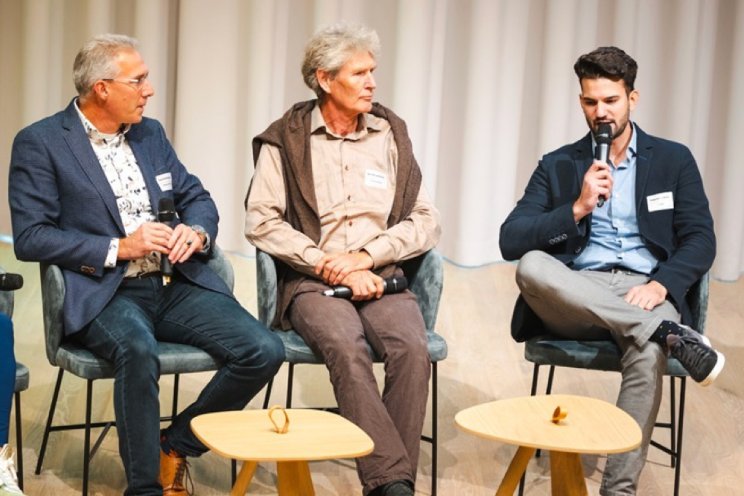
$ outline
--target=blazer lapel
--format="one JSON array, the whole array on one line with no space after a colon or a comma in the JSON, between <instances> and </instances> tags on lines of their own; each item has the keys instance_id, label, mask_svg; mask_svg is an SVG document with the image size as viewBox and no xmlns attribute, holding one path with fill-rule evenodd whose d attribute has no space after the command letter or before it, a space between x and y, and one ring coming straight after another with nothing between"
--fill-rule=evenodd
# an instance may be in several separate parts
<instances>
[{"instance_id":1,"label":"blazer lapel","mask_svg":"<svg viewBox=\"0 0 744 496\"><path fill-rule=\"evenodd\" d=\"M593 162L593 159L591 145L591 136L589 133L582 139L575 143L574 156L573 156L579 189L579 193L583 184L583 179L585 174Z\"/></svg>"},{"instance_id":2,"label":"blazer lapel","mask_svg":"<svg viewBox=\"0 0 744 496\"><path fill-rule=\"evenodd\" d=\"M100 195L109 213L122 233L125 232L114 194L102 168L94 152L76 109L73 101L66 109L63 121L63 136L83 172L94 186Z\"/></svg>"},{"instance_id":3,"label":"blazer lapel","mask_svg":"<svg viewBox=\"0 0 744 496\"><path fill-rule=\"evenodd\" d=\"M642 203L645 196L645 192L653 156L653 147L646 133L641 130L636 124L634 128L638 134L636 142L637 149L636 166L636 213L642 212Z\"/></svg>"}]
</instances>

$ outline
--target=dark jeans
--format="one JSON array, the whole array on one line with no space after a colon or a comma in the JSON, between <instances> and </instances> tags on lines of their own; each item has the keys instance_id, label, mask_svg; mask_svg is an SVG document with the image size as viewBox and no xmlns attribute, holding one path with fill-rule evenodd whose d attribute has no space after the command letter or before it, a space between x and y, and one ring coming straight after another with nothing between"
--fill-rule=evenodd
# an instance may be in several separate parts
<instances>
[{"instance_id":1,"label":"dark jeans","mask_svg":"<svg viewBox=\"0 0 744 496\"><path fill-rule=\"evenodd\" d=\"M104 310L82 331L70 336L92 351L115 364L114 403L120 451L128 482L127 495L163 495L159 481L160 437L158 383L160 368L157 352L157 341L183 343L203 349L223 364L199 395L195 402L180 413L164 433L167 447L187 456L199 456L208 449L190 431L190 419L203 413L242 409L277 371L284 360L284 350L280 339L253 317L231 297L201 288L178 277L165 288L159 276L140 279L126 279Z\"/></svg>"},{"instance_id":2,"label":"dark jeans","mask_svg":"<svg viewBox=\"0 0 744 496\"><path fill-rule=\"evenodd\" d=\"M9 420L11 407L11 403L14 392L15 384L16 364L14 354L14 343L12 320L6 315L0 312L0 447L8 442L9 430Z\"/></svg>"},{"instance_id":3,"label":"dark jeans","mask_svg":"<svg viewBox=\"0 0 744 496\"><path fill-rule=\"evenodd\" d=\"M289 314L292 325L314 352L322 357L329 371L340 413L365 431L372 439L375 445L373 453L357 460L357 470L366 494L385 483L397 480L405 480L415 483L422 428L426 411L431 365L427 349L424 321L415 297L410 291L384 296L380 299L357 303L320 294L329 287L314 280L306 280L299 287L293 300ZM367 341L383 360L385 371L385 386L381 397L373 372L372 361L367 350Z\"/></svg>"}]
</instances>

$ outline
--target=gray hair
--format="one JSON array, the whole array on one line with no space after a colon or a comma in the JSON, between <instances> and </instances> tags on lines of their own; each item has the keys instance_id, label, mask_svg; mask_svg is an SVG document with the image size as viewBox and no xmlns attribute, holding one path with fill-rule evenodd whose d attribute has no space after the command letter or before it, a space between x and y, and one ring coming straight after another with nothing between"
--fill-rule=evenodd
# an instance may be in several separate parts
<instances>
[{"instance_id":1,"label":"gray hair","mask_svg":"<svg viewBox=\"0 0 744 496\"><path fill-rule=\"evenodd\" d=\"M77 54L73 67L73 78L76 90L80 96L87 95L92 89L95 82L101 79L115 78L118 74L119 69L115 62L115 55L122 50L131 49L137 49L138 43L136 39L125 35L117 34L102 34L94 37L87 41Z\"/></svg>"},{"instance_id":2,"label":"gray hair","mask_svg":"<svg viewBox=\"0 0 744 496\"><path fill-rule=\"evenodd\" d=\"M315 33L306 45L301 71L306 85L320 97L324 96L324 91L320 86L316 76L316 70L324 70L334 77L353 54L363 51L367 51L376 59L380 51L380 42L376 31L360 24L355 24L340 22L321 29Z\"/></svg>"}]
</instances>

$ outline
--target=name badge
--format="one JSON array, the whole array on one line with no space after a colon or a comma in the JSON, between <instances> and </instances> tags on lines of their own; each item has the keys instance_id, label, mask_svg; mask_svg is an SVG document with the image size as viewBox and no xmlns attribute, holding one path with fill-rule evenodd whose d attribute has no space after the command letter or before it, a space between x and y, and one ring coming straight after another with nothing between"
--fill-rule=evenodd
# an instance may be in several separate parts
<instances>
[{"instance_id":1,"label":"name badge","mask_svg":"<svg viewBox=\"0 0 744 496\"><path fill-rule=\"evenodd\" d=\"M163 192L172 190L172 180L171 173L167 172L156 176L156 180L160 187Z\"/></svg>"},{"instance_id":2,"label":"name badge","mask_svg":"<svg viewBox=\"0 0 744 496\"><path fill-rule=\"evenodd\" d=\"M651 212L673 209L674 208L673 193L670 191L648 196L647 201L648 211Z\"/></svg>"},{"instance_id":3,"label":"name badge","mask_svg":"<svg viewBox=\"0 0 744 496\"><path fill-rule=\"evenodd\" d=\"M365 173L365 185L369 187L383 189L387 189L387 175L384 173L375 170L367 169Z\"/></svg>"}]
</instances>

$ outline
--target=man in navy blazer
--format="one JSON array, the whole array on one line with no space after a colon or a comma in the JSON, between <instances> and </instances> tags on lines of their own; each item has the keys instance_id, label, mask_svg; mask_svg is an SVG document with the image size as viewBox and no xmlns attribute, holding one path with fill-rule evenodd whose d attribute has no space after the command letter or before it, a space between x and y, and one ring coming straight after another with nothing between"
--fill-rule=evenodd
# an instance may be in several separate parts
<instances>
[{"instance_id":1,"label":"man in navy blazer","mask_svg":"<svg viewBox=\"0 0 744 496\"><path fill-rule=\"evenodd\" d=\"M501 227L500 246L505 260L520 259L516 277L521 292L512 321L512 335L518 342L545 331L570 339L602 339L609 334L622 350L622 382L617 404L638 422L644 435L641 447L629 453L609 456L600 491L604 495L635 494L660 402L667 352L676 357L699 384L709 385L723 369L724 356L710 347L709 340L687 326L692 318L684 297L687 291L711 267L715 254L713 223L698 167L686 146L646 134L629 118L640 97L634 85L638 64L617 47L602 47L580 57L574 67L581 87L580 104L591 132L580 140L545 155L531 177L524 194ZM612 140L606 162L595 160L596 134L601 124L610 125Z\"/></svg>"},{"instance_id":2,"label":"man in navy blazer","mask_svg":"<svg viewBox=\"0 0 744 496\"><path fill-rule=\"evenodd\" d=\"M143 117L145 105L154 92L148 78L149 73L133 39L122 35L102 35L89 40L77 55L73 70L78 95L67 108L20 131L13 144L10 168L9 193L16 255L19 259L60 265L65 280L64 322L67 339L74 340L116 364L114 403L120 450L128 481L127 495L184 495L185 456L198 456L208 449L190 432L190 420L201 413L242 409L276 372L285 358L281 341L239 305L222 279L205 264L217 237L218 215L213 201L198 179L180 163L159 122ZM169 428L159 431L157 340L186 343L204 349L223 364L194 403L175 418ZM171 224L157 222L158 205L174 209L177 216ZM173 265L172 278L162 276L161 262L166 258Z\"/></svg>"}]
</instances>

